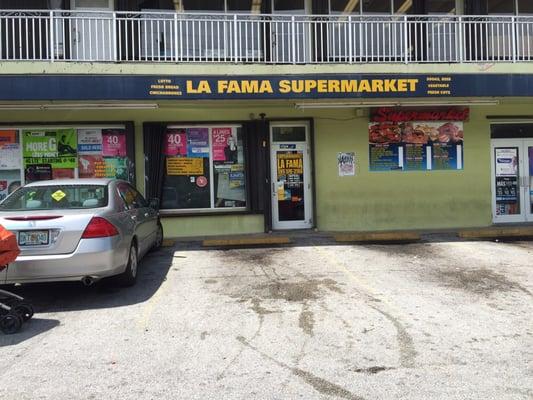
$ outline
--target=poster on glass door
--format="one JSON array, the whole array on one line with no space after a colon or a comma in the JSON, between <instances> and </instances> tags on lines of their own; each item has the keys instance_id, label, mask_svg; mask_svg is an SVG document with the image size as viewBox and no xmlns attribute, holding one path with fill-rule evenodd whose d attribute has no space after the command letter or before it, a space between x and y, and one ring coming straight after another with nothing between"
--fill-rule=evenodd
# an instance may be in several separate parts
<instances>
[{"instance_id":1,"label":"poster on glass door","mask_svg":"<svg viewBox=\"0 0 533 400\"><path fill-rule=\"evenodd\" d=\"M520 189L518 183L518 148L495 148L495 177L496 199L496 215L511 215L520 214L520 203L519 199L520 193Z\"/></svg>"}]
</instances>

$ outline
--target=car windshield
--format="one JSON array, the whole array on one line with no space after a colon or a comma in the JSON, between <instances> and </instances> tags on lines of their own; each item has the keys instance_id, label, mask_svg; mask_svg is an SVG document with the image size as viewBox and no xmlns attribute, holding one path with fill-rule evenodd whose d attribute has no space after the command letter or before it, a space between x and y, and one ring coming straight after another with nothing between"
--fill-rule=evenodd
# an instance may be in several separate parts
<instances>
[{"instance_id":1,"label":"car windshield","mask_svg":"<svg viewBox=\"0 0 533 400\"><path fill-rule=\"evenodd\" d=\"M0 204L0 211L48 210L63 209L88 209L108 206L108 193L107 186L103 185L47 185L45 186L22 187L17 190Z\"/></svg>"}]
</instances>

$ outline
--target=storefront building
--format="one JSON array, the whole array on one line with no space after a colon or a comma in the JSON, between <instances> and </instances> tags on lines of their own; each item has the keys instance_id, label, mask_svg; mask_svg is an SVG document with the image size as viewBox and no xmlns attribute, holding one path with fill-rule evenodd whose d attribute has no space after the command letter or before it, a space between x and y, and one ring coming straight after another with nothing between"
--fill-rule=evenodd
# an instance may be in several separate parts
<instances>
[{"instance_id":1,"label":"storefront building","mask_svg":"<svg viewBox=\"0 0 533 400\"><path fill-rule=\"evenodd\" d=\"M339 0L112 1L3 1L0 7L0 200L21 184L41 179L111 177L130 180L149 198L160 198L164 227L168 237L256 233L288 229L317 229L323 231L358 231L479 227L502 223L527 223L533 219L533 8L529 1Z\"/></svg>"}]
</instances>

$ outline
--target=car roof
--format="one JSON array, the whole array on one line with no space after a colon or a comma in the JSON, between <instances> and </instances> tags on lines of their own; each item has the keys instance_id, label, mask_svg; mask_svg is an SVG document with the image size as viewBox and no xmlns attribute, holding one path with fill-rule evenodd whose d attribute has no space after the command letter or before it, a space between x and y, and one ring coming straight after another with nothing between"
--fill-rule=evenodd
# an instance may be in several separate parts
<instances>
[{"instance_id":1,"label":"car roof","mask_svg":"<svg viewBox=\"0 0 533 400\"><path fill-rule=\"evenodd\" d=\"M25 187L53 186L62 185L103 185L107 186L110 182L119 182L121 181L111 178L85 178L81 179L60 179L39 181L33 182L25 185Z\"/></svg>"}]
</instances>

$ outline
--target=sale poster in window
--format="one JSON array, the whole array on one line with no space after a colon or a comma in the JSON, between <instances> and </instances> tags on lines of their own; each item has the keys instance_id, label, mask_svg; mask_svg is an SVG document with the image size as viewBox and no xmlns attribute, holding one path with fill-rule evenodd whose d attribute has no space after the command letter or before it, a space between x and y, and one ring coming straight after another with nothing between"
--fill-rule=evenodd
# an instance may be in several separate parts
<instances>
[{"instance_id":1,"label":"sale poster in window","mask_svg":"<svg viewBox=\"0 0 533 400\"><path fill-rule=\"evenodd\" d=\"M102 155L102 129L78 129L78 154L91 154Z\"/></svg>"},{"instance_id":2,"label":"sale poster in window","mask_svg":"<svg viewBox=\"0 0 533 400\"><path fill-rule=\"evenodd\" d=\"M21 162L20 145L17 138L17 131L13 130L5 130L0 132L0 169L21 169Z\"/></svg>"},{"instance_id":3,"label":"sale poster in window","mask_svg":"<svg viewBox=\"0 0 533 400\"><path fill-rule=\"evenodd\" d=\"M237 163L238 159L238 146L236 132L231 128L212 128L212 139L213 157L213 161L220 162Z\"/></svg>"},{"instance_id":4,"label":"sale poster in window","mask_svg":"<svg viewBox=\"0 0 533 400\"><path fill-rule=\"evenodd\" d=\"M56 130L26 130L22 132L22 139L24 166L41 164L46 165L50 165L54 168L77 168L77 133L75 129L58 129Z\"/></svg>"},{"instance_id":5,"label":"sale poster in window","mask_svg":"<svg viewBox=\"0 0 533 400\"><path fill-rule=\"evenodd\" d=\"M96 171L99 165L104 166L104 161L102 155L84 154L80 154L78 158L78 173L80 178L92 178L97 177ZM103 175L99 177L104 177Z\"/></svg>"},{"instance_id":6,"label":"sale poster in window","mask_svg":"<svg viewBox=\"0 0 533 400\"><path fill-rule=\"evenodd\" d=\"M196 128L187 128L187 145L188 143L187 151L188 157L205 158L209 158L209 128L201 127Z\"/></svg>"},{"instance_id":7,"label":"sale poster in window","mask_svg":"<svg viewBox=\"0 0 533 400\"><path fill-rule=\"evenodd\" d=\"M103 129L102 132L102 155L105 157L126 157L127 150L126 145L126 136L124 130L114 129Z\"/></svg>"},{"instance_id":8,"label":"sale poster in window","mask_svg":"<svg viewBox=\"0 0 533 400\"><path fill-rule=\"evenodd\" d=\"M171 129L167 130L165 138L165 144L164 155L169 156L187 156L187 137L185 129Z\"/></svg>"}]
</instances>

